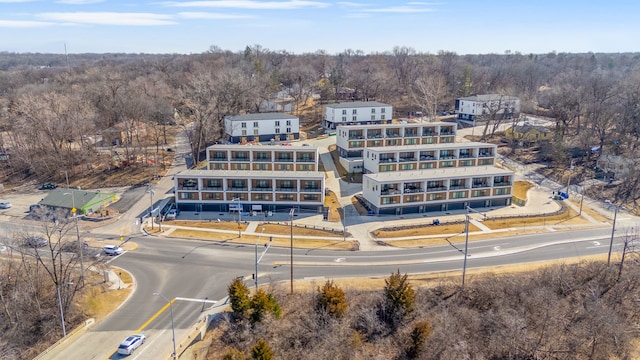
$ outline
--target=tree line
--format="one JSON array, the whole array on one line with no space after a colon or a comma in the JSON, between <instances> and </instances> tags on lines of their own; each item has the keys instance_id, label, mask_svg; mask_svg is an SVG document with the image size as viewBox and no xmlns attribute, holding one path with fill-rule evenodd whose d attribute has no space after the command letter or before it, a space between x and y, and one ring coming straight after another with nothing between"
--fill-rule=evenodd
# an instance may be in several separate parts
<instances>
[{"instance_id":1,"label":"tree line","mask_svg":"<svg viewBox=\"0 0 640 360\"><path fill-rule=\"evenodd\" d=\"M365 54L361 51L348 49L338 54L329 54L321 50L312 53L296 54L253 45L240 52L225 51L213 45L206 53L188 55L110 54L91 54L69 55L0 53L0 125L5 132L0 146L10 154L3 173L20 177L57 178L62 168L75 176L110 170L113 162L109 149L113 143L97 143L90 139L100 133L104 140L115 133L123 150L124 166L142 166L165 145L167 126L181 126L188 132L193 159L200 161L205 147L223 139L223 116L259 112L262 104L284 91L304 124L320 124L323 111L300 112L310 98L317 98L316 104L339 101L375 100L391 104L396 110L394 117L403 117L410 111L420 111L430 117L454 108L454 99L477 94L494 93L520 97L523 112L547 115L555 121L555 144L586 149L596 146L611 153L632 157L636 155L640 133L640 86L638 53L605 54L597 53L573 54L568 53L459 55L453 52L421 53L410 47L396 47L389 51Z\"/></svg>"}]
</instances>

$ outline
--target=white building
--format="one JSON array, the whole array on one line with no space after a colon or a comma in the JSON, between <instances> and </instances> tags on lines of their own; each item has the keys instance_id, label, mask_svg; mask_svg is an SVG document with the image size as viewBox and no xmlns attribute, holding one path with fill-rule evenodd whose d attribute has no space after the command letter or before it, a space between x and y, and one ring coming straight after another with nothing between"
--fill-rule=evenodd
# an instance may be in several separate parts
<instances>
[{"instance_id":1,"label":"white building","mask_svg":"<svg viewBox=\"0 0 640 360\"><path fill-rule=\"evenodd\" d=\"M337 125L373 124L384 124L391 123L393 115L393 110L391 105L373 101L367 101L365 102L347 102L325 105L325 118L323 126L328 129L335 129Z\"/></svg>"},{"instance_id":2,"label":"white building","mask_svg":"<svg viewBox=\"0 0 640 360\"><path fill-rule=\"evenodd\" d=\"M319 153L317 147L281 145L256 145L214 145L207 148L207 170L188 170L174 175L175 189L175 202L179 209L189 211L237 211L241 208L245 212L288 211L293 208L314 213L321 213L324 205L325 173L318 172Z\"/></svg>"},{"instance_id":3,"label":"white building","mask_svg":"<svg viewBox=\"0 0 640 360\"><path fill-rule=\"evenodd\" d=\"M517 118L520 113L520 99L516 97L497 94L486 94L484 95L478 95L469 97L459 98L455 100L455 108L458 114L458 119L474 121L484 118L488 119L493 116L493 117L505 119Z\"/></svg>"},{"instance_id":4,"label":"white building","mask_svg":"<svg viewBox=\"0 0 640 360\"><path fill-rule=\"evenodd\" d=\"M464 209L468 206L475 208L485 208L495 206L507 206L511 204L513 181L513 172L492 166L482 166L478 167L468 167L448 168L429 170L419 170L407 172L385 172L373 174L364 174L363 179L363 197L376 215L383 214L399 215L403 214L447 211Z\"/></svg>"},{"instance_id":5,"label":"white building","mask_svg":"<svg viewBox=\"0 0 640 360\"><path fill-rule=\"evenodd\" d=\"M375 173L435 169L495 165L495 156L497 152L497 146L493 144L473 142L460 143L382 147L364 149L364 173Z\"/></svg>"},{"instance_id":6,"label":"white building","mask_svg":"<svg viewBox=\"0 0 640 360\"><path fill-rule=\"evenodd\" d=\"M439 122L424 123L381 124L377 125L342 125L337 127L336 134L336 145L341 165L349 172L363 172L363 150L369 148L434 144L455 143L456 125L451 123Z\"/></svg>"},{"instance_id":7,"label":"white building","mask_svg":"<svg viewBox=\"0 0 640 360\"><path fill-rule=\"evenodd\" d=\"M257 113L255 114L250 114L231 116L225 117L224 122L226 139L230 143L267 142L272 140L277 141L285 141L299 139L299 118L294 116L282 113Z\"/></svg>"}]
</instances>

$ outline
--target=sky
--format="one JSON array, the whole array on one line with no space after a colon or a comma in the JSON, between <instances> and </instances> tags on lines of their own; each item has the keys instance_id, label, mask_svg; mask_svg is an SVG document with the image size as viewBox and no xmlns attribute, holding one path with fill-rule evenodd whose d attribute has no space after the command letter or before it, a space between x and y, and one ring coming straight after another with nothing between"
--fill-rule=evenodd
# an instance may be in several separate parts
<instances>
[{"instance_id":1,"label":"sky","mask_svg":"<svg viewBox=\"0 0 640 360\"><path fill-rule=\"evenodd\" d=\"M553 52L640 52L640 2L636 0L528 0L455 0L431 2L418 1L374 0L327 1L321 0L224 0L208 1L118 0L0 0L0 51L23 53L75 53L138 53L189 54L206 52L213 46L235 52L254 45L276 51L284 50L297 54L323 50L329 54L336 54L347 49L362 51L366 54L392 51L395 46L407 46L421 53L454 52L458 54L502 54L508 51L539 54Z\"/></svg>"}]
</instances>

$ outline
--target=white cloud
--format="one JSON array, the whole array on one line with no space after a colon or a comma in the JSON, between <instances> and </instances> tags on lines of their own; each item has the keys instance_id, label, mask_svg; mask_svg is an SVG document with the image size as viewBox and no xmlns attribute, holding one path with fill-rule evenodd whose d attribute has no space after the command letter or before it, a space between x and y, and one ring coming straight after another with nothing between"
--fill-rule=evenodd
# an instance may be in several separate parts
<instances>
[{"instance_id":1,"label":"white cloud","mask_svg":"<svg viewBox=\"0 0 640 360\"><path fill-rule=\"evenodd\" d=\"M306 8L323 8L331 6L331 3L313 1L301 0L275 1L236 0L222 0L218 1L210 1L164 2L164 6L179 7L203 7L226 8L251 9L254 10L286 10Z\"/></svg>"},{"instance_id":2,"label":"white cloud","mask_svg":"<svg viewBox=\"0 0 640 360\"><path fill-rule=\"evenodd\" d=\"M36 0L0 0L0 3L21 3L32 2Z\"/></svg>"},{"instance_id":3,"label":"white cloud","mask_svg":"<svg viewBox=\"0 0 640 360\"><path fill-rule=\"evenodd\" d=\"M180 18L191 19L240 19L255 18L254 16L248 15L237 15L220 13L198 12L181 12L177 14Z\"/></svg>"},{"instance_id":4,"label":"white cloud","mask_svg":"<svg viewBox=\"0 0 640 360\"><path fill-rule=\"evenodd\" d=\"M363 9L358 11L368 12L383 13L406 13L427 12L434 12L435 10L431 8L418 7L414 6L408 6L396 6L374 9Z\"/></svg>"},{"instance_id":5,"label":"white cloud","mask_svg":"<svg viewBox=\"0 0 640 360\"><path fill-rule=\"evenodd\" d=\"M170 15L147 13L130 13L108 12L69 12L65 13L42 13L35 15L39 18L47 20L65 22L79 24L93 24L123 26L148 26L171 25L176 24Z\"/></svg>"},{"instance_id":6,"label":"white cloud","mask_svg":"<svg viewBox=\"0 0 640 360\"><path fill-rule=\"evenodd\" d=\"M53 25L55 24L50 22L32 21L21 21L15 20L17 21L9 20L0 20L0 27L7 28L25 28L40 27L44 27Z\"/></svg>"},{"instance_id":7,"label":"white cloud","mask_svg":"<svg viewBox=\"0 0 640 360\"><path fill-rule=\"evenodd\" d=\"M370 6L369 4L352 2L339 2L336 4L341 6L348 7L363 7Z\"/></svg>"},{"instance_id":8,"label":"white cloud","mask_svg":"<svg viewBox=\"0 0 640 360\"><path fill-rule=\"evenodd\" d=\"M55 3L74 5L82 5L100 3L106 1L104 0L59 0Z\"/></svg>"}]
</instances>

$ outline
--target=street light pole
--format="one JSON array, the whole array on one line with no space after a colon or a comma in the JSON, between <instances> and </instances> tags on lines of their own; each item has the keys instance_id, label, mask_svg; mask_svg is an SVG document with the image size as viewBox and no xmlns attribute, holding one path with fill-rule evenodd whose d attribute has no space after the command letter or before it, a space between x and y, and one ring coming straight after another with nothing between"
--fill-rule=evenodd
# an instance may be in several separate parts
<instances>
[{"instance_id":1,"label":"street light pole","mask_svg":"<svg viewBox=\"0 0 640 360\"><path fill-rule=\"evenodd\" d=\"M296 208L291 208L289 215L290 217L290 292L292 295L294 291L293 284L293 278L294 274L293 265L294 267L293 258L293 217L295 209Z\"/></svg>"},{"instance_id":2,"label":"street light pole","mask_svg":"<svg viewBox=\"0 0 640 360\"><path fill-rule=\"evenodd\" d=\"M160 293L154 291L153 295L162 297L166 301L168 302L170 310L171 324L172 330L173 352L172 357L174 360L177 359L176 345L175 340L174 319L173 320L172 306L173 300L170 300L166 297Z\"/></svg>"},{"instance_id":3,"label":"street light pole","mask_svg":"<svg viewBox=\"0 0 640 360\"><path fill-rule=\"evenodd\" d=\"M343 206L342 211L343 209L343 241L346 241L346 206Z\"/></svg>"},{"instance_id":4,"label":"street light pole","mask_svg":"<svg viewBox=\"0 0 640 360\"><path fill-rule=\"evenodd\" d=\"M233 198L232 201L237 201L238 203L237 209L238 213L238 221L237 225L238 231L238 238L241 238L241 219L242 207L240 202L241 198Z\"/></svg>"},{"instance_id":5,"label":"street light pole","mask_svg":"<svg viewBox=\"0 0 640 360\"><path fill-rule=\"evenodd\" d=\"M153 213L153 196L155 193L155 192L149 185L149 189L147 191L150 195L150 202L149 215L151 222L151 228L153 231L154 226Z\"/></svg>"},{"instance_id":6,"label":"street light pole","mask_svg":"<svg viewBox=\"0 0 640 360\"><path fill-rule=\"evenodd\" d=\"M71 190L71 193L64 193L64 195L71 195L72 199L72 207L71 212L75 222L76 231L77 239L77 244L79 253L80 263L80 271L81 269L80 278L80 286L84 287L84 277L83 254L83 245L80 238L78 220L77 213L77 209L75 206L75 193L74 195L75 190Z\"/></svg>"},{"instance_id":7,"label":"street light pole","mask_svg":"<svg viewBox=\"0 0 640 360\"><path fill-rule=\"evenodd\" d=\"M468 206L466 206L467 213L465 215L465 236L464 257L462 275L462 287L464 287L465 282L467 262L468 252L468 246L469 228L470 216L470 212L474 212L482 215L486 220L486 214L481 213L478 211Z\"/></svg>"},{"instance_id":8,"label":"street light pole","mask_svg":"<svg viewBox=\"0 0 640 360\"><path fill-rule=\"evenodd\" d=\"M63 333L63 337L66 337L66 329L64 317L63 309L60 291L60 287L58 284L56 287L60 313L62 328Z\"/></svg>"},{"instance_id":9,"label":"street light pole","mask_svg":"<svg viewBox=\"0 0 640 360\"><path fill-rule=\"evenodd\" d=\"M615 207L614 217L613 222L611 236L609 247L607 265L609 266L610 264L612 249L614 237L616 221L618 209L618 205L613 204Z\"/></svg>"}]
</instances>

